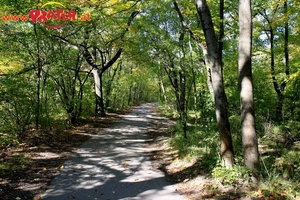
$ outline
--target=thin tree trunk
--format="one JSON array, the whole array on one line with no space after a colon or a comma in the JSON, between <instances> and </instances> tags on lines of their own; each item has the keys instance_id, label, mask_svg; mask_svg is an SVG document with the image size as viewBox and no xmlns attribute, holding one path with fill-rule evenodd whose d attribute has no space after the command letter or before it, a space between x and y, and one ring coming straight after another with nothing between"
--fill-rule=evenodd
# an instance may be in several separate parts
<instances>
[{"instance_id":1,"label":"thin tree trunk","mask_svg":"<svg viewBox=\"0 0 300 200\"><path fill-rule=\"evenodd\" d=\"M117 67L114 70L113 68L113 73L109 81L108 82L106 89L106 100L105 104L106 106L104 107L108 108L110 105L110 98L111 100L110 96L112 89L112 85L117 72L119 68L120 62Z\"/></svg>"},{"instance_id":2,"label":"thin tree trunk","mask_svg":"<svg viewBox=\"0 0 300 200\"><path fill-rule=\"evenodd\" d=\"M182 125L184 138L187 138L187 111L186 109L188 105L187 106L186 95L186 75L184 63L185 57L185 52L183 42L185 34L183 31L182 31L180 35L179 40L181 46L182 52L182 56L180 59L180 70L179 74L180 86L180 101L181 123Z\"/></svg>"},{"instance_id":3,"label":"thin tree trunk","mask_svg":"<svg viewBox=\"0 0 300 200\"><path fill-rule=\"evenodd\" d=\"M272 27L271 26L270 35L270 41L271 59L271 73L273 85L277 95L278 99L276 110L276 120L279 121L279 122L283 120L283 114L282 112L284 97L282 89L284 88L280 88L280 87L277 81L275 69L275 58L274 41L274 31Z\"/></svg>"},{"instance_id":4,"label":"thin tree trunk","mask_svg":"<svg viewBox=\"0 0 300 200\"><path fill-rule=\"evenodd\" d=\"M133 87L131 83L130 82L129 91L127 102L128 107L131 103L132 101L132 95L133 97L132 92L133 94L132 87Z\"/></svg>"},{"instance_id":5,"label":"thin tree trunk","mask_svg":"<svg viewBox=\"0 0 300 200\"><path fill-rule=\"evenodd\" d=\"M39 128L40 109L41 100L40 96L41 80L41 70L42 72L41 66L40 49L40 43L37 31L36 24L34 24L34 31L37 43L36 45L37 49L37 85L36 98L37 104L36 102L35 118L35 122L36 130L40 129Z\"/></svg>"},{"instance_id":6,"label":"thin tree trunk","mask_svg":"<svg viewBox=\"0 0 300 200\"><path fill-rule=\"evenodd\" d=\"M241 122L242 138L244 153L244 162L246 167L253 170L260 171L260 167L259 158L257 138L255 128L254 106L252 74L251 54L252 50L252 27L251 4L251 0L239 0L239 28L240 32L239 37L239 53L238 57L239 79L240 92L241 114ZM259 173L254 173L253 180L257 182Z\"/></svg>"},{"instance_id":7,"label":"thin tree trunk","mask_svg":"<svg viewBox=\"0 0 300 200\"><path fill-rule=\"evenodd\" d=\"M226 94L224 88L223 80L222 67L220 60L217 40L213 24L211 15L206 0L195 0L196 8L202 24L202 28L204 32L208 53L208 58L211 71L212 79L212 84L214 93L214 97L216 112L216 117L220 136L221 144L221 153L222 165L230 170L233 166L233 148L229 122L228 115L228 106Z\"/></svg>"},{"instance_id":8,"label":"thin tree trunk","mask_svg":"<svg viewBox=\"0 0 300 200\"><path fill-rule=\"evenodd\" d=\"M271 74L273 86L277 95L278 100L276 110L276 120L279 122L283 120L283 114L284 96L284 92L286 85L286 81L284 80L280 85L278 82L276 77L275 66L275 42L274 38L275 38L274 32L276 31L276 27L273 27L273 21L271 21L275 19L270 18L266 12L260 12L260 14L264 17L268 24L268 30L265 30L266 33L269 32L270 47L271 57L271 64L270 66L271 70ZM284 46L286 70L285 69L286 76L289 76L289 67L288 46L288 18L285 23L284 30L285 37ZM284 5L284 10L285 14L289 14L287 12L288 6L287 8L287 3L285 0ZM273 12L273 16L275 16L279 5L279 3L274 10Z\"/></svg>"},{"instance_id":9,"label":"thin tree trunk","mask_svg":"<svg viewBox=\"0 0 300 200\"><path fill-rule=\"evenodd\" d=\"M194 105L194 109L193 107L195 115L195 119L196 123L197 123L199 116L198 118L197 109L198 111L197 106L198 103L197 98L197 92L196 79L196 75L194 70L192 68L193 83L193 90L194 96L193 94Z\"/></svg>"},{"instance_id":10,"label":"thin tree trunk","mask_svg":"<svg viewBox=\"0 0 300 200\"><path fill-rule=\"evenodd\" d=\"M197 95L196 78L196 74L194 68L190 69L192 70L192 83L193 91L194 95L193 93L194 107L195 118L196 124L198 120L197 107ZM189 37L189 49L191 65L192 66L194 65L193 58L193 52L194 52L191 44L191 40L190 40L191 38Z\"/></svg>"},{"instance_id":11,"label":"thin tree trunk","mask_svg":"<svg viewBox=\"0 0 300 200\"><path fill-rule=\"evenodd\" d=\"M288 7L287 0L284 3L284 11L286 16L285 29L285 43L284 47L285 46L284 50L285 54L285 62L286 72L285 72L288 77L290 73L289 70L289 47L288 49L289 41L289 22L288 11Z\"/></svg>"},{"instance_id":12,"label":"thin tree trunk","mask_svg":"<svg viewBox=\"0 0 300 200\"><path fill-rule=\"evenodd\" d=\"M167 104L168 103L167 99L167 95L166 94L164 85L162 80L158 81L160 82L160 85L162 93L164 98L164 102Z\"/></svg>"},{"instance_id":13,"label":"thin tree trunk","mask_svg":"<svg viewBox=\"0 0 300 200\"><path fill-rule=\"evenodd\" d=\"M97 115L98 113L101 117L105 117L106 116L105 111L104 103L103 92L103 80L102 82L103 73L101 73L99 74L100 82L100 86L99 91L100 89L99 103L98 101L99 105L99 110L97 111Z\"/></svg>"},{"instance_id":14,"label":"thin tree trunk","mask_svg":"<svg viewBox=\"0 0 300 200\"><path fill-rule=\"evenodd\" d=\"M284 100L285 100L284 92L286 85L286 80L282 80L284 81L279 86L276 80L276 78L274 79L273 77L273 82L276 81L273 86L278 88L277 89L275 88L278 98L278 100L276 110L276 118L279 122L284 120L283 113ZM288 77L290 73L289 70L289 54L288 45L289 41L288 40L289 32L288 13L288 6L287 1L284 1L284 12L286 16L286 21L284 25L284 47L285 67L285 75ZM274 69L275 65L274 57L274 34L272 29L272 34L271 39L272 43L271 44L271 56L272 62L271 60L272 66L271 65L272 72L272 76L274 75L275 78L275 73Z\"/></svg>"},{"instance_id":15,"label":"thin tree trunk","mask_svg":"<svg viewBox=\"0 0 300 200\"><path fill-rule=\"evenodd\" d=\"M179 75L180 79L180 100L179 98L180 108L181 123L182 125L184 138L187 138L187 113L186 109L187 105L186 96L186 79L184 71L183 66L181 66L181 70L182 70Z\"/></svg>"},{"instance_id":16,"label":"thin tree trunk","mask_svg":"<svg viewBox=\"0 0 300 200\"><path fill-rule=\"evenodd\" d=\"M208 53L206 47L200 42L202 42L200 38L197 37L192 30L188 27L180 10L176 1L177 0L173 0L173 4L175 9L177 12L179 16L182 27L188 32L190 37L193 38L196 43L202 50L203 55L204 59L204 62L206 66L207 72L207 83L209 91L211 95L212 99L214 99L214 93L212 83L211 73L211 69L209 64Z\"/></svg>"}]
</instances>

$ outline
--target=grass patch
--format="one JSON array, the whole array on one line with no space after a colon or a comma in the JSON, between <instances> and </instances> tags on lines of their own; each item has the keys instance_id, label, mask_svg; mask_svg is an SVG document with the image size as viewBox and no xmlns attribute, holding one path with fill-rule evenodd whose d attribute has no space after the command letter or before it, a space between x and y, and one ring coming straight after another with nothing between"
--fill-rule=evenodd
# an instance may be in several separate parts
<instances>
[{"instance_id":1,"label":"grass patch","mask_svg":"<svg viewBox=\"0 0 300 200\"><path fill-rule=\"evenodd\" d=\"M183 158L188 161L194 159L201 159L203 167L210 172L219 161L219 156L218 152L219 146L219 137L217 132L208 128L207 126L205 127L198 125L192 126L188 126L187 133L187 138L184 138L180 125L173 125L171 129L173 137L169 140L169 144L171 145L173 149L177 151L179 158Z\"/></svg>"},{"instance_id":2,"label":"grass patch","mask_svg":"<svg viewBox=\"0 0 300 200\"><path fill-rule=\"evenodd\" d=\"M188 121L187 134L187 138L184 138L183 132L180 123L171 127L172 137L169 142L173 150L178 153L178 158L183 162L191 160L197 160L198 164L209 176L217 181L217 185L213 184L214 192L218 190L220 185L232 187L232 186L240 191L240 195L250 196L254 198L273 199L300 199L300 187L299 183L300 177L300 122L290 120L280 124L276 124L273 122L268 122L261 120L257 120L257 132L261 162L261 178L259 184L253 184L251 179L253 172L244 167L243 150L241 133L240 116L234 114L229 118L231 126L232 139L235 153L235 164L233 170L228 170L220 166L220 140L218 130L215 122L201 118L201 113L197 113L198 117L197 124L195 124L195 114L189 113ZM174 109L171 113L168 109L163 111L169 114L167 117L172 118L175 116Z\"/></svg>"},{"instance_id":3,"label":"grass patch","mask_svg":"<svg viewBox=\"0 0 300 200\"><path fill-rule=\"evenodd\" d=\"M19 144L19 142L17 138L17 135L13 133L6 133L0 132L0 147L3 146L15 146Z\"/></svg>"},{"instance_id":4,"label":"grass patch","mask_svg":"<svg viewBox=\"0 0 300 200\"><path fill-rule=\"evenodd\" d=\"M298 181L292 180L285 180L281 175L274 173L276 174L272 174L272 176L262 180L259 185L259 189L262 191L262 195L266 197L271 196L277 197L277 198L281 197L285 197L285 199L291 199L291 200L300 198L300 187Z\"/></svg>"},{"instance_id":5,"label":"grass patch","mask_svg":"<svg viewBox=\"0 0 300 200\"><path fill-rule=\"evenodd\" d=\"M226 185L234 186L241 185L247 185L251 183L251 178L250 180L251 174L252 172L244 167L244 166L235 165L233 169L230 170L223 167L215 167L212 171L212 177L217 179L219 180L221 184Z\"/></svg>"}]
</instances>

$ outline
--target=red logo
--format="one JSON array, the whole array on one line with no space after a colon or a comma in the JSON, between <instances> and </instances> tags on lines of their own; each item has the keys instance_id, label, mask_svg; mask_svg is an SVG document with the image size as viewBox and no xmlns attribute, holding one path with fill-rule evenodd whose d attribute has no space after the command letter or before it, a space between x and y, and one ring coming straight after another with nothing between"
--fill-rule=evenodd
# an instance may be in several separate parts
<instances>
[{"instance_id":1,"label":"red logo","mask_svg":"<svg viewBox=\"0 0 300 200\"><path fill-rule=\"evenodd\" d=\"M31 10L29 12L29 18L28 15L4 15L2 16L2 20L7 21L28 21L29 19L34 23L38 23L36 22L42 23L45 27L50 28L54 28L54 29L62 27L65 23L67 21L89 21L91 20L89 12L88 14L82 14L80 18L78 18L76 11L72 10L68 10L64 5L58 2L48 2L41 6L41 9L37 9ZM45 9L48 7L54 7L50 5L54 5L55 7L59 7L59 9Z\"/></svg>"},{"instance_id":2,"label":"red logo","mask_svg":"<svg viewBox=\"0 0 300 200\"><path fill-rule=\"evenodd\" d=\"M76 20L76 11L72 10L59 9L53 10L47 10L49 11L37 9L35 10L31 10L29 13L31 19L33 23L36 23L37 21L41 23L43 23L44 26L48 28L59 28L64 25L64 21L69 21ZM48 5L57 5L64 8L66 7L62 4L57 2L49 2L41 6L42 9ZM49 21L53 21L53 20L58 22L58 24L57 25L53 25L49 24Z\"/></svg>"}]
</instances>

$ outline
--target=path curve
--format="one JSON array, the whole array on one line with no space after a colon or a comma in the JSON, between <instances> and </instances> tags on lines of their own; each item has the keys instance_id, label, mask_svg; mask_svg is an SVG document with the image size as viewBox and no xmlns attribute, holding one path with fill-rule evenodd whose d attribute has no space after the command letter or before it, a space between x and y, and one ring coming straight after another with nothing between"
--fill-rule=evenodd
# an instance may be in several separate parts
<instances>
[{"instance_id":1,"label":"path curve","mask_svg":"<svg viewBox=\"0 0 300 200\"><path fill-rule=\"evenodd\" d=\"M64 164L64 168L60 171L59 175L54 178L47 190L42 196L42 200L61 200L65 199L90 200L137 200L141 199L146 200L183 200L188 198L186 196L178 194L174 185L167 182L163 173L152 166L148 152L146 142L148 138L146 134L147 129L150 125L151 115L151 107L153 104L149 103L136 107L133 111L117 122L111 127L102 130L96 135L87 141L74 153L70 157Z\"/></svg>"}]
</instances>

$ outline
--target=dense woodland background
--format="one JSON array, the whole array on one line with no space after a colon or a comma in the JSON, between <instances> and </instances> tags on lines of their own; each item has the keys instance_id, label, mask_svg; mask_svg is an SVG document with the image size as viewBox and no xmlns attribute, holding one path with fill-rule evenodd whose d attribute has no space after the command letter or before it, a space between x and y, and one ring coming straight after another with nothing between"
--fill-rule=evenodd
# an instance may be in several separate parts
<instances>
[{"instance_id":1,"label":"dense woodland background","mask_svg":"<svg viewBox=\"0 0 300 200\"><path fill-rule=\"evenodd\" d=\"M176 126L171 127L173 137L170 143L177 149L180 156L187 158L200 157L205 168L213 177L222 178L224 183L232 185L242 178L250 183L259 180L261 187L271 189L292 199L299 196L300 162L300 42L299 38L300 26L300 2L296 0L252 0L251 14L252 24L252 50L249 75L253 79L254 107L250 109L255 115L255 135L259 152L259 163L250 167L247 163L247 150L243 136L243 105L240 101L241 76L239 72L241 47L240 32L242 25L239 16L243 4L251 1L223 1L207 0L210 16L205 8L205 1L171 1L167 0L155 1L126 1L118 0L102 1L88 0L70 1L58 0L68 9L76 11L78 15L91 13L91 21L68 21L59 29L46 28L42 23L0 20L0 144L2 148L16 146L34 134L38 135L49 134L54 129L64 129L90 119L94 116L105 116L107 112L118 111L145 102L158 102L163 114L178 121ZM47 1L13 0L1 0L0 5L0 15L26 15L29 11L42 5ZM207 38L212 34L205 34L205 19L212 19L215 37L214 42L220 66L218 73L222 79L222 87L213 86L215 67ZM228 120L230 127L225 125L229 139L224 142L232 142L232 163L225 163L222 147L222 123L216 115ZM223 88L225 92L222 97L218 94ZM0 169L5 169L5 163L0 163Z\"/></svg>"}]
</instances>

